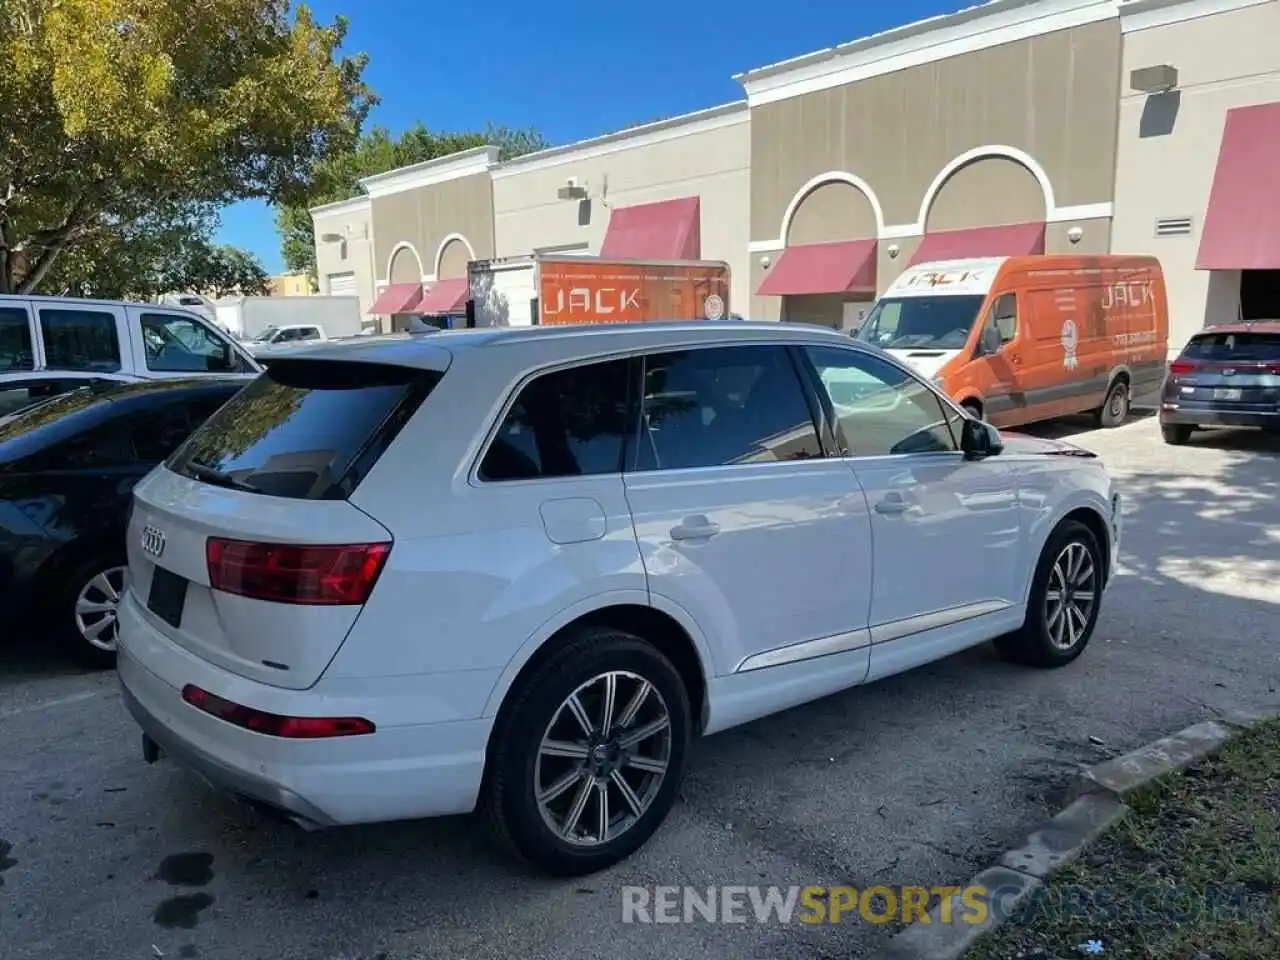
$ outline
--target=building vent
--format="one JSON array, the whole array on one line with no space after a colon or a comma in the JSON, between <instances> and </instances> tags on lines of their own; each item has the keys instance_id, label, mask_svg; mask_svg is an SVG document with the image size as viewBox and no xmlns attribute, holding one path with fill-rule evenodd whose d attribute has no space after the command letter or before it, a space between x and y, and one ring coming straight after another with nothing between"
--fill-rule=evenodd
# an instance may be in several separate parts
<instances>
[{"instance_id":1,"label":"building vent","mask_svg":"<svg viewBox=\"0 0 1280 960\"><path fill-rule=\"evenodd\" d=\"M1156 238L1189 235L1192 229L1192 218L1188 215L1178 217L1169 217L1157 218L1155 222L1155 234Z\"/></svg>"}]
</instances>

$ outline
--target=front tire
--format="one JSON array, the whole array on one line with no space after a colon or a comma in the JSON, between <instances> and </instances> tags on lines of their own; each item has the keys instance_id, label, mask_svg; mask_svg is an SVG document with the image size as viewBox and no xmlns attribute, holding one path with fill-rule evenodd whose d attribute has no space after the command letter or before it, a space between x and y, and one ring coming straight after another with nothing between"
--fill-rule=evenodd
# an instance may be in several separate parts
<instances>
[{"instance_id":1,"label":"front tire","mask_svg":"<svg viewBox=\"0 0 1280 960\"><path fill-rule=\"evenodd\" d=\"M1105 579L1105 562L1100 544L1091 530L1079 521L1066 520L1050 536L1038 563L1023 626L1016 632L997 638L995 647L1005 659L1024 665L1045 668L1061 667L1075 660L1085 649L1096 627Z\"/></svg>"},{"instance_id":2,"label":"front tire","mask_svg":"<svg viewBox=\"0 0 1280 960\"><path fill-rule=\"evenodd\" d=\"M127 567L124 557L116 554L101 554L79 564L61 580L61 584L54 596L52 612L55 635L63 649L82 664L93 669L109 669L116 664L116 645L118 634L118 605L124 590Z\"/></svg>"},{"instance_id":3,"label":"front tire","mask_svg":"<svg viewBox=\"0 0 1280 960\"><path fill-rule=\"evenodd\" d=\"M1160 426L1162 437L1165 443L1172 445L1184 445L1189 441L1193 427L1183 424L1161 424Z\"/></svg>"},{"instance_id":4,"label":"front tire","mask_svg":"<svg viewBox=\"0 0 1280 960\"><path fill-rule=\"evenodd\" d=\"M611 628L596 627L579 630L510 695L514 697L495 728L479 809L498 844L545 872L560 876L577 876L599 871L622 861L642 846L662 823L674 803L686 766L693 728L688 694L679 673L665 656L638 636Z\"/></svg>"}]
</instances>

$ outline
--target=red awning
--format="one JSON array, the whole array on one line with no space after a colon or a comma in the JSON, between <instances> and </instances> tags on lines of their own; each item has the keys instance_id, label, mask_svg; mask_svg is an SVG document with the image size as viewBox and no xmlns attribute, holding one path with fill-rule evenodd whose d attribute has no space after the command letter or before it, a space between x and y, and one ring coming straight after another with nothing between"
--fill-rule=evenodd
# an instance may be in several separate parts
<instances>
[{"instance_id":1,"label":"red awning","mask_svg":"<svg viewBox=\"0 0 1280 960\"><path fill-rule=\"evenodd\" d=\"M1008 225L932 232L927 232L907 266L926 262L985 257L1032 255L1044 253L1045 240L1045 222L1031 222Z\"/></svg>"},{"instance_id":2,"label":"red awning","mask_svg":"<svg viewBox=\"0 0 1280 960\"><path fill-rule=\"evenodd\" d=\"M368 310L368 314L387 316L412 312L423 296L422 283L396 283L389 285L382 290Z\"/></svg>"},{"instance_id":3,"label":"red awning","mask_svg":"<svg viewBox=\"0 0 1280 960\"><path fill-rule=\"evenodd\" d=\"M757 291L758 295L788 295L862 293L874 296L876 289L877 259L877 241L873 239L788 246L783 252Z\"/></svg>"},{"instance_id":4,"label":"red awning","mask_svg":"<svg viewBox=\"0 0 1280 960\"><path fill-rule=\"evenodd\" d=\"M429 285L421 301L414 309L414 313L425 315L434 315L455 313L462 308L469 296L469 283L466 278L437 281Z\"/></svg>"},{"instance_id":5,"label":"red awning","mask_svg":"<svg viewBox=\"0 0 1280 960\"><path fill-rule=\"evenodd\" d=\"M615 259L699 260L701 256L700 235L700 202L698 196L616 208L611 211L609 223L600 252L600 258Z\"/></svg>"},{"instance_id":6,"label":"red awning","mask_svg":"<svg viewBox=\"0 0 1280 960\"><path fill-rule=\"evenodd\" d=\"M1228 110L1213 182L1202 229L1196 268L1209 270L1280 269L1280 142L1280 102Z\"/></svg>"}]
</instances>

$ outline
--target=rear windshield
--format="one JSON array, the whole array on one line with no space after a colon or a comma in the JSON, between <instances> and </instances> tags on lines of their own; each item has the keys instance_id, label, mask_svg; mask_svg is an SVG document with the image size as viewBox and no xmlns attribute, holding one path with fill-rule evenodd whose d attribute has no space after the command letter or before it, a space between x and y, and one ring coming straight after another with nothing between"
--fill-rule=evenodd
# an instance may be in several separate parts
<instances>
[{"instance_id":1,"label":"rear windshield","mask_svg":"<svg viewBox=\"0 0 1280 960\"><path fill-rule=\"evenodd\" d=\"M277 361L208 420L167 462L169 469L193 479L259 494L296 499L341 499L349 496L441 377L437 372L361 362L289 359Z\"/></svg>"},{"instance_id":2,"label":"rear windshield","mask_svg":"<svg viewBox=\"0 0 1280 960\"><path fill-rule=\"evenodd\" d=\"M1199 334L1190 340L1183 352L1184 356L1192 359L1211 360L1253 360L1267 362L1280 361L1280 333L1241 332L1237 333Z\"/></svg>"}]
</instances>

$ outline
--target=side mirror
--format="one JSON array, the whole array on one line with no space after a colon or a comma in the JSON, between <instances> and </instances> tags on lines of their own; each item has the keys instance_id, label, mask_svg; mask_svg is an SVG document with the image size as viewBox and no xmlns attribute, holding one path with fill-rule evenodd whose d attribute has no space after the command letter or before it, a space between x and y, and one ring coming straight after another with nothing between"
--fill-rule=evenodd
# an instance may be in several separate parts
<instances>
[{"instance_id":1,"label":"side mirror","mask_svg":"<svg viewBox=\"0 0 1280 960\"><path fill-rule=\"evenodd\" d=\"M983 328L979 342L979 349L981 354L989 356L998 353L1002 345L1001 337L998 329L994 326L989 325Z\"/></svg>"},{"instance_id":2,"label":"side mirror","mask_svg":"<svg viewBox=\"0 0 1280 960\"><path fill-rule=\"evenodd\" d=\"M966 417L962 423L961 436L961 449L967 459L976 460L994 456L1002 452L1004 445L997 429L984 421Z\"/></svg>"}]
</instances>

